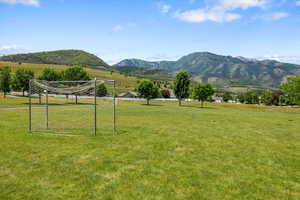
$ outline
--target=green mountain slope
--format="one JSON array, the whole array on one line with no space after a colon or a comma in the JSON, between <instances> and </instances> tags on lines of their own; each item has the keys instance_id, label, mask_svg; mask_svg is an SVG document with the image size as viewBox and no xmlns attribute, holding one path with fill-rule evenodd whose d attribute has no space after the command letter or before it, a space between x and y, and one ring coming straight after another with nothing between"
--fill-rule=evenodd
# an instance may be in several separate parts
<instances>
[{"instance_id":1,"label":"green mountain slope","mask_svg":"<svg viewBox=\"0 0 300 200\"><path fill-rule=\"evenodd\" d=\"M19 62L25 63L46 64L68 65L83 65L93 67L106 67L110 66L107 64L102 60L94 55L81 50L58 50L56 51L52 51L33 53L24 54L20 54L4 56L0 57L0 61Z\"/></svg>"},{"instance_id":2,"label":"green mountain slope","mask_svg":"<svg viewBox=\"0 0 300 200\"><path fill-rule=\"evenodd\" d=\"M145 78L155 80L171 80L172 78L172 73L166 70L157 68L153 68L149 67L150 68L140 67L124 66L120 67L117 66L113 67L113 68L121 73L126 75L133 76L141 78Z\"/></svg>"},{"instance_id":3,"label":"green mountain slope","mask_svg":"<svg viewBox=\"0 0 300 200\"><path fill-rule=\"evenodd\" d=\"M120 67L124 66L143 67L148 67L168 70L172 72L180 70L186 70L190 72L193 79L200 82L209 82L219 87L234 86L244 86L251 85L273 87L278 87L281 82L288 76L300 74L300 65L277 62L278 61L268 60L261 61L239 57L223 56L214 54L207 52L199 52L197 53L193 53L183 57L176 61L149 62L140 60L124 60L114 66Z\"/></svg>"}]
</instances>

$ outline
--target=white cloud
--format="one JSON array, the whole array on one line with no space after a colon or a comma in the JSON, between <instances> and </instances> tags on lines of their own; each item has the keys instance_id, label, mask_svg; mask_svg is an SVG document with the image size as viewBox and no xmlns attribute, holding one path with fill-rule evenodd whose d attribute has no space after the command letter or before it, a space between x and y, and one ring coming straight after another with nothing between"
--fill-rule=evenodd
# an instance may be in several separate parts
<instances>
[{"instance_id":1,"label":"white cloud","mask_svg":"<svg viewBox=\"0 0 300 200\"><path fill-rule=\"evenodd\" d=\"M205 8L203 8L181 12L182 11L177 11L174 16L184 21L189 22L199 23L207 21L220 22L228 22L236 20L241 18L242 16L237 13L232 12L237 9L247 9L252 7L256 7L263 8L266 6L269 1L270 0L216 0L217 3L211 6L209 6Z\"/></svg>"},{"instance_id":2,"label":"white cloud","mask_svg":"<svg viewBox=\"0 0 300 200\"><path fill-rule=\"evenodd\" d=\"M112 31L115 33L121 32L123 30L123 26L119 25L115 25L117 26L114 26Z\"/></svg>"},{"instance_id":3,"label":"white cloud","mask_svg":"<svg viewBox=\"0 0 300 200\"><path fill-rule=\"evenodd\" d=\"M271 14L269 17L269 19L273 20L277 20L288 17L290 15L288 13L284 12L278 12Z\"/></svg>"},{"instance_id":4,"label":"white cloud","mask_svg":"<svg viewBox=\"0 0 300 200\"><path fill-rule=\"evenodd\" d=\"M227 12L223 10L216 8L214 8L210 9L202 9L192 10L184 12L176 12L174 16L184 21L190 22L199 23L207 21L220 22L229 22L240 18L242 17L238 14Z\"/></svg>"},{"instance_id":5,"label":"white cloud","mask_svg":"<svg viewBox=\"0 0 300 200\"><path fill-rule=\"evenodd\" d=\"M241 9L247 9L251 7L259 7L264 8L269 1L270 0L219 0L219 4L223 7L229 10L240 8Z\"/></svg>"},{"instance_id":6,"label":"white cloud","mask_svg":"<svg viewBox=\"0 0 300 200\"><path fill-rule=\"evenodd\" d=\"M37 8L40 4L39 5L39 0L0 0L0 3L16 4L22 4L32 6L37 6Z\"/></svg>"},{"instance_id":7,"label":"white cloud","mask_svg":"<svg viewBox=\"0 0 300 200\"><path fill-rule=\"evenodd\" d=\"M296 4L298 6L300 6L300 1L297 1Z\"/></svg>"},{"instance_id":8,"label":"white cloud","mask_svg":"<svg viewBox=\"0 0 300 200\"><path fill-rule=\"evenodd\" d=\"M163 13L164 13L164 14L169 12L171 10L171 6L162 2L158 2L157 5L158 9Z\"/></svg>"},{"instance_id":9,"label":"white cloud","mask_svg":"<svg viewBox=\"0 0 300 200\"><path fill-rule=\"evenodd\" d=\"M278 20L289 17L289 13L285 12L273 12L275 13L270 13L263 15L256 15L251 18L250 22L253 22L257 20L272 21Z\"/></svg>"},{"instance_id":10,"label":"white cloud","mask_svg":"<svg viewBox=\"0 0 300 200\"><path fill-rule=\"evenodd\" d=\"M0 45L0 55L8 55L13 54L26 53L30 51L30 49L22 46L14 45Z\"/></svg>"}]
</instances>

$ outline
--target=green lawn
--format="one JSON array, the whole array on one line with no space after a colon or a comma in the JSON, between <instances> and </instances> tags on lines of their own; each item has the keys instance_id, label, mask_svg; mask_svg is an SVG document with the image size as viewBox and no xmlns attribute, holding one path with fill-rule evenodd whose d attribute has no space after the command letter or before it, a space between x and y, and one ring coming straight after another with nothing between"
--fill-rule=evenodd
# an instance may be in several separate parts
<instances>
[{"instance_id":1,"label":"green lawn","mask_svg":"<svg viewBox=\"0 0 300 200\"><path fill-rule=\"evenodd\" d=\"M150 106L140 105L144 102L134 102L118 101L118 135L114 135L110 132L111 108L110 102L99 101L99 130L102 134L96 137L91 136L87 130L79 136L62 136L38 134L28 134L27 129L27 119L28 115L26 110L0 110L0 199L163 199L269 199L300 199L300 108L287 108L221 104L208 104L206 108L201 109L199 103L184 103L186 106L178 107L176 102L155 102ZM72 126L81 128L86 125L75 120L77 118L81 119L86 110L90 110L89 105L69 106L50 105L52 113L51 119L64 122L65 127L70 123L65 115L72 116ZM27 105L20 100L10 99L12 103L3 100L0 107L7 107Z\"/></svg>"}]
</instances>

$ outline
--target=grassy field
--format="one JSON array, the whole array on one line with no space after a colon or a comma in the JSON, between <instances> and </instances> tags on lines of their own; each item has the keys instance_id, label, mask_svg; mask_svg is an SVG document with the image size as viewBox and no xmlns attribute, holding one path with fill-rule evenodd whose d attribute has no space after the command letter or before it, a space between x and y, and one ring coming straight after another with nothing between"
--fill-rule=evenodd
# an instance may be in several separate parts
<instances>
[{"instance_id":1,"label":"grassy field","mask_svg":"<svg viewBox=\"0 0 300 200\"><path fill-rule=\"evenodd\" d=\"M300 108L254 106L222 104L207 104L206 108L201 109L199 103L184 103L183 107L178 107L176 102L153 102L153 105L146 106L141 102L134 102L118 101L118 135L107 132L111 115L110 102L99 101L100 123L103 127L103 133L96 137L88 136L77 136L73 137L37 134L28 134L27 129L28 114L26 110L20 108L16 110L4 110L5 107L25 106L26 99L20 98L10 98L5 100L0 99L0 183L0 199L173 199L296 199L300 199ZM63 107L52 105L54 119L69 123L64 114L75 105ZM82 116L82 112L72 109L73 120ZM91 135L83 131L81 135Z\"/></svg>"},{"instance_id":2,"label":"grassy field","mask_svg":"<svg viewBox=\"0 0 300 200\"><path fill-rule=\"evenodd\" d=\"M116 80L117 92L120 93L128 91L134 89L137 83L137 78L128 76L121 75L120 73L116 72L111 73L110 71L102 69L96 69L86 68L91 77L95 77L104 79L109 80ZM18 63L8 62L0 62L0 68L3 67L8 66L12 68L12 72L14 73L17 69L24 68L33 70L35 72L35 76L38 77L40 76L42 72L46 67L55 69L60 71L64 70L69 66L59 65L39 64L34 64L22 63L20 66Z\"/></svg>"}]
</instances>

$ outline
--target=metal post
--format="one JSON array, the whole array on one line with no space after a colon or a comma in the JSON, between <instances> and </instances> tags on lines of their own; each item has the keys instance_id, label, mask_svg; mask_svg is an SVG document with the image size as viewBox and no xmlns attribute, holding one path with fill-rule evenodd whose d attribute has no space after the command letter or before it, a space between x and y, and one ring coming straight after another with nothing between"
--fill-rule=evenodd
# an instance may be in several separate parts
<instances>
[{"instance_id":1,"label":"metal post","mask_svg":"<svg viewBox=\"0 0 300 200\"><path fill-rule=\"evenodd\" d=\"M31 117L32 119L31 106L31 79L29 82L29 91L28 96L29 100L28 104L29 102L29 132L32 132L32 121Z\"/></svg>"},{"instance_id":2,"label":"metal post","mask_svg":"<svg viewBox=\"0 0 300 200\"><path fill-rule=\"evenodd\" d=\"M96 89L97 83L96 84L97 79L95 77L94 88L94 136L98 135L97 134L97 100L96 93L97 87Z\"/></svg>"},{"instance_id":3,"label":"metal post","mask_svg":"<svg viewBox=\"0 0 300 200\"><path fill-rule=\"evenodd\" d=\"M115 135L116 129L116 113L115 109L116 107L115 102L116 98L115 95L116 97L115 86L115 81L113 81L113 132Z\"/></svg>"},{"instance_id":4,"label":"metal post","mask_svg":"<svg viewBox=\"0 0 300 200\"><path fill-rule=\"evenodd\" d=\"M44 125L46 125L46 129L48 129L48 90L46 90L46 99L45 104L46 102L45 107L46 105L46 111L45 115L46 115L45 117L46 121L45 119L46 124Z\"/></svg>"}]
</instances>

